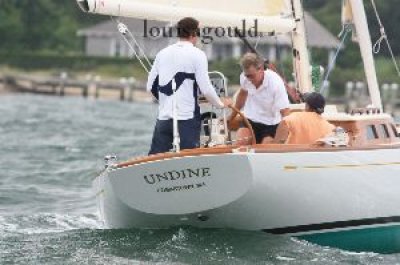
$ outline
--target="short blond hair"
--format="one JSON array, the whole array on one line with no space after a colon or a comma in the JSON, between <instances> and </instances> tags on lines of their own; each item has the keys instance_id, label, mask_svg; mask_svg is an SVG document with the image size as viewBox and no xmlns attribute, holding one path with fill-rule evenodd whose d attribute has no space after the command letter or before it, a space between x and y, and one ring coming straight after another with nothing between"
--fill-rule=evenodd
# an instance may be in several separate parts
<instances>
[{"instance_id":1,"label":"short blond hair","mask_svg":"<svg viewBox=\"0 0 400 265\"><path fill-rule=\"evenodd\" d=\"M248 53L244 54L240 61L240 64L243 70L246 70L253 66L254 67L258 69L262 68L264 64L263 60L256 54L254 53Z\"/></svg>"}]
</instances>

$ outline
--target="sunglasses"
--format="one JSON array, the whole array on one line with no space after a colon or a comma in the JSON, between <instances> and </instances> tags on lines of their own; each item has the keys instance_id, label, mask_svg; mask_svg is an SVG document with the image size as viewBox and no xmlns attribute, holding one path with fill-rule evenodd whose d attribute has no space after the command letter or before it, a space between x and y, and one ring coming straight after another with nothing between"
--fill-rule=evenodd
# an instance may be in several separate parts
<instances>
[{"instance_id":1,"label":"sunglasses","mask_svg":"<svg viewBox=\"0 0 400 265\"><path fill-rule=\"evenodd\" d=\"M255 73L247 74L246 73L244 74L246 78L250 79L254 79L257 75L258 73L259 75L259 73L261 69L262 68L257 68Z\"/></svg>"}]
</instances>

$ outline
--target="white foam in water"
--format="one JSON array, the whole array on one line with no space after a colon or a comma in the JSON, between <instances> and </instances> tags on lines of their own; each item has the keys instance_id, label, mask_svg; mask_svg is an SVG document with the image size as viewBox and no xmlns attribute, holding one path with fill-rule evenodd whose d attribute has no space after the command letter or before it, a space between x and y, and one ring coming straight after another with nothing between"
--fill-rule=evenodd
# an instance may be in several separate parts
<instances>
[{"instance_id":1,"label":"white foam in water","mask_svg":"<svg viewBox=\"0 0 400 265\"><path fill-rule=\"evenodd\" d=\"M294 258L287 257L281 256L277 256L276 259L282 261L293 261L297 259Z\"/></svg>"},{"instance_id":2,"label":"white foam in water","mask_svg":"<svg viewBox=\"0 0 400 265\"><path fill-rule=\"evenodd\" d=\"M17 225L13 223L7 223L6 218L5 218L1 216L0 217L0 232L3 233L7 231L15 231L17 229Z\"/></svg>"},{"instance_id":3,"label":"white foam in water","mask_svg":"<svg viewBox=\"0 0 400 265\"><path fill-rule=\"evenodd\" d=\"M186 232L181 228L180 228L177 234L178 235L174 234L172 237L172 240L173 242L178 241L182 241L186 239Z\"/></svg>"},{"instance_id":4,"label":"white foam in water","mask_svg":"<svg viewBox=\"0 0 400 265\"><path fill-rule=\"evenodd\" d=\"M55 214L36 214L38 215L24 216L16 216L0 217L0 233L36 234L47 233L53 233L62 232L70 230L81 229L98 229L102 228L102 225L98 218L94 215L80 216L75 216Z\"/></svg>"},{"instance_id":5,"label":"white foam in water","mask_svg":"<svg viewBox=\"0 0 400 265\"><path fill-rule=\"evenodd\" d=\"M356 256L364 256L375 257L380 255L378 253L370 252L357 252L342 250L340 250L341 253L345 255Z\"/></svg>"}]
</instances>

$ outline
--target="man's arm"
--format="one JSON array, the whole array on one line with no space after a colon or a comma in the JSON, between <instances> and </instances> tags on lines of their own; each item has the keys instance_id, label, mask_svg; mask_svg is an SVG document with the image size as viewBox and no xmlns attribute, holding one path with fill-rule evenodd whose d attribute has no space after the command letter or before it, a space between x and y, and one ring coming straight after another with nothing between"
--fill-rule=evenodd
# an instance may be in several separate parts
<instances>
[{"instance_id":1,"label":"man's arm","mask_svg":"<svg viewBox=\"0 0 400 265\"><path fill-rule=\"evenodd\" d=\"M288 137L289 133L289 129L285 120L282 120L277 129L276 134L274 138L273 143L284 144L286 141Z\"/></svg>"},{"instance_id":2,"label":"man's arm","mask_svg":"<svg viewBox=\"0 0 400 265\"><path fill-rule=\"evenodd\" d=\"M282 118L288 116L290 113L290 109L288 108L283 108L285 109L281 109L280 111Z\"/></svg>"},{"instance_id":3,"label":"man's arm","mask_svg":"<svg viewBox=\"0 0 400 265\"><path fill-rule=\"evenodd\" d=\"M210 103L216 107L221 108L228 104L226 104L221 101L212 85L208 75L208 64L207 59L204 53L203 52L196 62L196 64L195 77L198 85L202 93Z\"/></svg>"},{"instance_id":4,"label":"man's arm","mask_svg":"<svg viewBox=\"0 0 400 265\"><path fill-rule=\"evenodd\" d=\"M248 94L249 93L245 90L241 88L238 93L236 99L234 107L235 106L238 110L242 109L246 101ZM232 112L229 118L227 119L229 120L233 119L237 114L236 112Z\"/></svg>"}]
</instances>

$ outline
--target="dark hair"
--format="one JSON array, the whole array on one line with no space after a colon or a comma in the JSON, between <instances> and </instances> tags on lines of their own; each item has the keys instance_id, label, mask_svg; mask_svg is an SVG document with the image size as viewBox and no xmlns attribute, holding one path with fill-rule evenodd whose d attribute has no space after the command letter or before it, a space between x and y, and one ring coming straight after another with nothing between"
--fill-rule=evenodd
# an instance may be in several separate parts
<instances>
[{"instance_id":1,"label":"dark hair","mask_svg":"<svg viewBox=\"0 0 400 265\"><path fill-rule=\"evenodd\" d=\"M182 19L177 23L177 36L180 38L188 38L197 35L199 30L199 21L191 17L186 17Z\"/></svg>"},{"instance_id":2,"label":"dark hair","mask_svg":"<svg viewBox=\"0 0 400 265\"><path fill-rule=\"evenodd\" d=\"M311 110L319 114L321 114L324 112L325 104L325 100L323 96L319 93L315 92L310 92L312 93L307 93L303 95L305 103L309 106Z\"/></svg>"}]
</instances>

